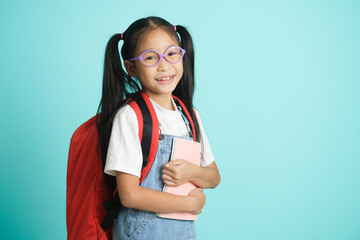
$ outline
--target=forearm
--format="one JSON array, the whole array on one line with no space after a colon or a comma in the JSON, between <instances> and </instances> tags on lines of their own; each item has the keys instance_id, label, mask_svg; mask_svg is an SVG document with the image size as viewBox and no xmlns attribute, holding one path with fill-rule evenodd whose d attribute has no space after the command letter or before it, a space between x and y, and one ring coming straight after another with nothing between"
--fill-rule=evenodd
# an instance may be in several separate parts
<instances>
[{"instance_id":1,"label":"forearm","mask_svg":"<svg viewBox=\"0 0 360 240\"><path fill-rule=\"evenodd\" d=\"M220 182L220 175L218 171L217 167L213 167L212 163L210 166L202 168L197 166L194 169L193 177L190 181L197 186L201 188L215 188Z\"/></svg>"},{"instance_id":2,"label":"forearm","mask_svg":"<svg viewBox=\"0 0 360 240\"><path fill-rule=\"evenodd\" d=\"M135 189L132 189L130 192L121 194L123 197L120 196L122 204L127 207L142 210L153 212L161 213L170 212L191 212L196 209L194 200L192 196L180 196L158 191L140 186Z\"/></svg>"}]
</instances>

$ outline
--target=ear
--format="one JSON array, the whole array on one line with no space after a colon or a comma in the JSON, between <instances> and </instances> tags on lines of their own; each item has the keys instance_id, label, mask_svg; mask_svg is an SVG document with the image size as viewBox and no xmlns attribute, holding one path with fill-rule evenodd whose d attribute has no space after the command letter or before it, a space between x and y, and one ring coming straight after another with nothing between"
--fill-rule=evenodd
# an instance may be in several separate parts
<instances>
[{"instance_id":1,"label":"ear","mask_svg":"<svg viewBox=\"0 0 360 240\"><path fill-rule=\"evenodd\" d=\"M131 62L127 60L124 61L124 65L126 69L126 70L131 77L137 77L137 73L136 69L135 64L134 62Z\"/></svg>"}]
</instances>

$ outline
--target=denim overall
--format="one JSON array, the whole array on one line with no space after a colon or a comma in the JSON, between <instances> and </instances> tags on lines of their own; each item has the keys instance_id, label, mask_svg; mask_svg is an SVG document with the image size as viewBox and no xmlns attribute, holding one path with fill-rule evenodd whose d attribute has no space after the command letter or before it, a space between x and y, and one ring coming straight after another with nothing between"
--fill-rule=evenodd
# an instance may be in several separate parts
<instances>
[{"instance_id":1,"label":"denim overall","mask_svg":"<svg viewBox=\"0 0 360 240\"><path fill-rule=\"evenodd\" d=\"M161 218L157 217L156 213L122 207L114 223L113 236L113 240L150 240L154 239L159 240L191 240L196 239L195 222L187 220L180 220ZM152 166L148 174L140 186L156 190L162 191L164 184L162 178L162 173L163 165L169 161L171 156L173 139L178 136L167 135L165 134L160 134L159 144L158 146L157 153ZM178 108L184 120L188 130L190 130L188 119L183 114L180 107ZM193 140L188 131L188 133L178 138Z\"/></svg>"}]
</instances>

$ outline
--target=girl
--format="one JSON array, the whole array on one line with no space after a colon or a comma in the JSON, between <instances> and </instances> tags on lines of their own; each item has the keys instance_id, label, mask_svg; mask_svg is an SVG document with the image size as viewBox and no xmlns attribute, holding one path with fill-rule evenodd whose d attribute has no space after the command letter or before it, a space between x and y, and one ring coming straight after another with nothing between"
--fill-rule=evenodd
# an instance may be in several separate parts
<instances>
[{"instance_id":1,"label":"girl","mask_svg":"<svg viewBox=\"0 0 360 240\"><path fill-rule=\"evenodd\" d=\"M192 101L194 89L194 56L192 40L188 31L182 26L178 25L174 26L162 18L150 17L136 20L123 34L115 34L109 41L106 47L102 98L97 112L101 111L101 120L98 126L102 157L105 173L112 176L116 176L116 183L120 199L123 206L116 218L113 229L113 239L195 239L196 235L193 221L176 220L156 217L156 213L177 212L190 212L200 214L206 199L202 188L214 188L220 183L220 176L198 114L193 111L189 111L195 126L195 135L199 136L202 147L201 168L182 159L177 159L170 162L171 144L174 136L191 139L187 126L187 120L177 108L172 97L173 94L183 101L187 109L193 109ZM157 153L150 171L139 187L139 179L142 167L142 156L137 119L134 111L128 104L127 98L138 94L142 91L149 97L157 116L162 137L159 141ZM177 196L162 191L164 184L171 186L177 186L189 181L199 187L186 196ZM124 41L121 54L126 71L123 70L118 50L118 44L120 40Z\"/></svg>"}]
</instances>

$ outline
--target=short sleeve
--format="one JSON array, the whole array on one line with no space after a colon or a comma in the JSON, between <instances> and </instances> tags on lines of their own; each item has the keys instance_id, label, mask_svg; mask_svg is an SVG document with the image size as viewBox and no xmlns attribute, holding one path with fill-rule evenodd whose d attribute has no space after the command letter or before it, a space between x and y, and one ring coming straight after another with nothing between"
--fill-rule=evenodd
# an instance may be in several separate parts
<instances>
[{"instance_id":1,"label":"short sleeve","mask_svg":"<svg viewBox=\"0 0 360 240\"><path fill-rule=\"evenodd\" d=\"M200 142L202 147L201 160L201 167L205 167L209 165L215 161L214 157L212 153L210 145L208 140L203 126L201 120L200 116L197 110L195 110L196 116L199 124L201 137Z\"/></svg>"},{"instance_id":2,"label":"short sleeve","mask_svg":"<svg viewBox=\"0 0 360 240\"><path fill-rule=\"evenodd\" d=\"M106 162L104 172L107 174L114 176L116 175L116 171L122 172L134 175L140 177L142 165L142 155L141 146L138 135L139 131L138 123L135 112L133 110L128 104L119 110L116 114L113 121L112 129L107 153Z\"/></svg>"}]
</instances>

